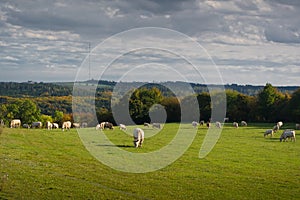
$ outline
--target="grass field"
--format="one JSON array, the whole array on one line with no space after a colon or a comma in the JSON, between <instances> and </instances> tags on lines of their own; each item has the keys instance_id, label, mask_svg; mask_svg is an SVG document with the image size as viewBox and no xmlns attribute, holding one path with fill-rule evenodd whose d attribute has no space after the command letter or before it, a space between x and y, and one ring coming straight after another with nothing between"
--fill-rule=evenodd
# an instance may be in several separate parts
<instances>
[{"instance_id":1,"label":"grass field","mask_svg":"<svg viewBox=\"0 0 300 200\"><path fill-rule=\"evenodd\" d=\"M134 199L300 199L300 141L292 142L279 142L281 131L272 138L264 138L263 133L266 129L272 127L272 124L256 124L236 129L226 124L219 140L212 151L203 159L198 158L200 148L207 130L205 127L200 127L192 144L183 156L170 165L158 171L137 174L117 171L101 163L90 154L83 145L76 131L63 132L59 130L34 130L5 128L0 136L0 199ZM117 129L104 131L114 144L127 151L141 153L149 152L162 147L172 139L177 129L177 124L166 124L162 132L150 137L146 138L142 149L133 149L132 137ZM145 135L150 134L153 130L145 128ZM293 128L293 126L284 125L284 128ZM193 128L189 123L186 128ZM299 138L300 132L296 132Z\"/></svg>"}]
</instances>

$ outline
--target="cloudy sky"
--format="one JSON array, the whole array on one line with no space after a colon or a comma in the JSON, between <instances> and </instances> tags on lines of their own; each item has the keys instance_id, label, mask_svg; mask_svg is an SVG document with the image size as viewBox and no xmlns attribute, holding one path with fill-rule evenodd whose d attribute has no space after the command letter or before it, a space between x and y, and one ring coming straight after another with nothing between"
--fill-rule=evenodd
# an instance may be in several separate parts
<instances>
[{"instance_id":1,"label":"cloudy sky","mask_svg":"<svg viewBox=\"0 0 300 200\"><path fill-rule=\"evenodd\" d=\"M202 46L215 63L224 83L229 83L264 85L267 81L274 85L300 85L300 1L296 0L232 0L212 1L188 0L184 1L150 0L113 0L109 1L91 0L26 0L22 1L0 0L0 81L73 81L78 77L78 73L85 73L85 78L99 79L97 72L101 71L105 62L101 62L103 56L115 57L119 55L112 43L112 50L108 49L104 52L98 50L103 42L112 36L135 28L152 27L159 27L178 32L191 38ZM129 77L133 80L143 79L147 80L148 73L143 74L141 69L160 69L161 80L168 79L169 71L189 77L193 76L193 71L186 70L184 75L182 69L189 69L188 63L180 59L183 42L177 38L161 36L154 38L149 36L142 38L143 42L157 48L153 50L147 49L123 54L106 73L105 79L120 80L120 77L113 76L116 70L125 69L123 77ZM198 49L190 49L184 52L197 59L202 59ZM214 69L207 63L203 70L216 74ZM179 48L178 55L165 50L170 48ZM89 43L95 55L88 59ZM89 64L89 70L81 67L87 65L87 60ZM122 45L127 46L126 40L122 40ZM132 62L140 59L144 62ZM172 69L174 65L178 69ZM208 72L205 76L210 76Z\"/></svg>"}]
</instances>

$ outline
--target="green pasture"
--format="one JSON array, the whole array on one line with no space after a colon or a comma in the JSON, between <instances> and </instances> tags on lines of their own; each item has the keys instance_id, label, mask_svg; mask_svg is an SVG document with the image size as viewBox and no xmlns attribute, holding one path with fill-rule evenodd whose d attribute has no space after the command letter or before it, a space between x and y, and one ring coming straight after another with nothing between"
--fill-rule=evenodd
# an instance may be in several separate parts
<instances>
[{"instance_id":1,"label":"green pasture","mask_svg":"<svg viewBox=\"0 0 300 200\"><path fill-rule=\"evenodd\" d=\"M278 142L282 129L272 138L263 138L264 130L271 128L273 124L251 124L247 127L234 128L228 123L223 129L221 136L214 148L205 158L199 159L198 154L207 130L207 127L199 127L194 141L185 153L177 160L165 168L150 173L132 173L117 171L103 164L96 159L87 151L75 129L69 131L37 129L16 129L4 128L0 133L0 199L300 199L300 133L296 131L296 137L299 141L293 142ZM133 149L132 136L118 129L104 131L107 136L116 146L106 146L102 148L120 148L126 151L137 153L143 153L155 151L163 147L171 141L177 132L178 124L166 124L160 133L150 128L144 128L146 137L143 147L139 149ZM94 127L82 130L87 134L94 131ZM192 128L191 124L186 124L187 136ZM294 124L285 124L282 128L294 128ZM130 133L134 127L128 127Z\"/></svg>"}]
</instances>

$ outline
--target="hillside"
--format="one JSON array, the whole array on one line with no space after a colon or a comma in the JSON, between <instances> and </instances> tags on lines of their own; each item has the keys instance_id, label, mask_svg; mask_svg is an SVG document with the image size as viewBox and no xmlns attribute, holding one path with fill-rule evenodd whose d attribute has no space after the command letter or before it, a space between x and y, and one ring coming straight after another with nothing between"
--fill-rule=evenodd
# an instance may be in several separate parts
<instances>
[{"instance_id":1,"label":"hillside","mask_svg":"<svg viewBox=\"0 0 300 200\"><path fill-rule=\"evenodd\" d=\"M19 97L30 97L53 96L67 96L72 95L73 86L73 82L65 82L49 83L25 82L21 83L13 82L0 82L0 96ZM133 87L137 87L139 85L145 85L145 87L150 88L154 86L158 88L162 91L165 96L173 96L166 89L163 85L171 85L177 88L181 88L184 83L182 82L175 82L155 83L126 82L117 84L121 84L129 88ZM227 85L223 86L229 90L233 90L243 94L253 96L259 93L265 86L242 85L234 84ZM102 93L108 91L112 93L114 86L118 83L112 81L101 81L89 80L91 81L79 82L84 86L97 85L97 96L101 96ZM202 84L190 83L191 87L194 89L195 93L208 92L207 85ZM277 89L281 92L290 94L297 90L300 86L278 86ZM218 85L208 85L214 87L218 87ZM182 95L184 96L184 92Z\"/></svg>"}]
</instances>

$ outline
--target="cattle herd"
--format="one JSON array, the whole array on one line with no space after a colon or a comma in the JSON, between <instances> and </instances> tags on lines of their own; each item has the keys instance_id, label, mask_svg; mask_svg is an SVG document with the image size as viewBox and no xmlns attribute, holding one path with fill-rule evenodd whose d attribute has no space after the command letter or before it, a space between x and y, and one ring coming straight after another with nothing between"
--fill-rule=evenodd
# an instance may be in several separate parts
<instances>
[{"instance_id":1,"label":"cattle herd","mask_svg":"<svg viewBox=\"0 0 300 200\"><path fill-rule=\"evenodd\" d=\"M10 128L18 128L22 126L24 128L42 128L43 126L42 122L34 122L30 124L21 124L21 119L13 119L10 124ZM135 128L133 131L133 142L135 147L141 147L144 141L144 131L140 128ZM296 138L295 130L291 129L285 129L282 133L279 139L281 143L281 141L286 141L289 139L295 142ZM84 122L82 123L72 123L70 121L63 122L61 127L63 131L65 130L69 130L73 127L74 128L86 128L88 124ZM279 121L270 129L267 129L264 133L264 137L270 136L271 137L283 126L283 122ZM109 122L102 122L96 125L96 130L101 130L108 129L113 130L114 128L113 124ZM193 120L192 124L192 128L196 128L199 126L204 126L206 123L206 127L211 128L213 124L209 121L205 123L204 121L197 122ZM49 121L47 121L45 127L45 128L49 130L54 129L58 129L59 127L58 123L52 123ZM160 123L144 123L144 127L150 127L158 129L162 128ZM223 124L220 122L216 121L214 124L216 128L222 128ZM122 124L119 124L119 128L124 131L127 130L126 125ZM233 127L238 128L240 123L234 121L232 124ZM239 126L247 126L247 123L245 121L241 121ZM296 124L296 129L299 130L300 128L300 124Z\"/></svg>"}]
</instances>

